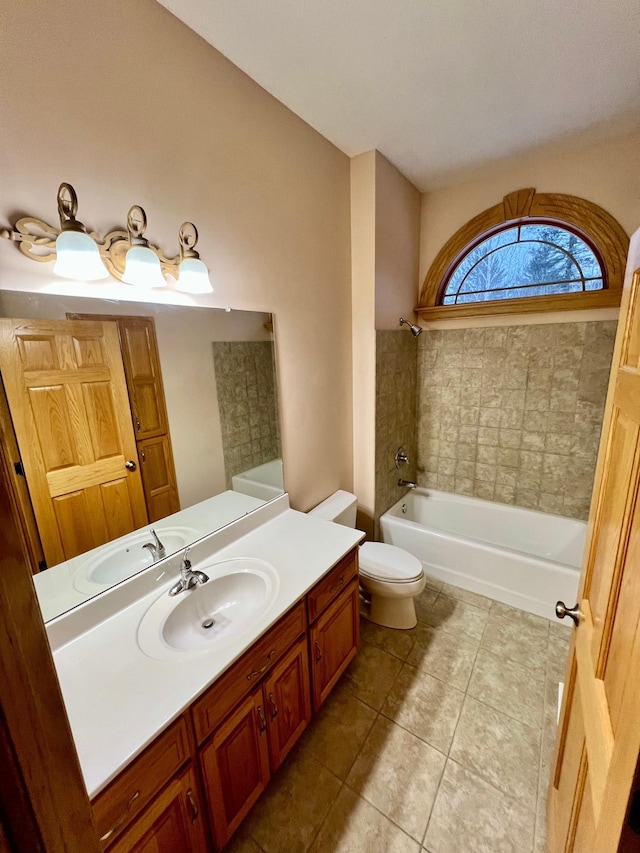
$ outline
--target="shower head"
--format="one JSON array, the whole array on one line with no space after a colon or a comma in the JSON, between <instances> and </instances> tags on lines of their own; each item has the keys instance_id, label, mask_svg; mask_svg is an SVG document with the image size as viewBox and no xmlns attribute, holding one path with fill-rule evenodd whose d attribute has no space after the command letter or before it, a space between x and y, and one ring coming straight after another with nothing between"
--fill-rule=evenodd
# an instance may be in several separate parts
<instances>
[{"instance_id":1,"label":"shower head","mask_svg":"<svg viewBox=\"0 0 640 853\"><path fill-rule=\"evenodd\" d=\"M415 324L413 324L403 318L400 318L399 325L402 326L403 324L408 326L411 332L414 337L418 337L422 332L423 328Z\"/></svg>"}]
</instances>

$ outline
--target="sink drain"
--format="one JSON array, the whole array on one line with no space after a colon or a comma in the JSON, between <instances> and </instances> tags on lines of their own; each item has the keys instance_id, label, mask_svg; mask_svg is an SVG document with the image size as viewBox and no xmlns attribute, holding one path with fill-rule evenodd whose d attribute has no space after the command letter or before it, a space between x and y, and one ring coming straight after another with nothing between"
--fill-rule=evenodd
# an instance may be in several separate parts
<instances>
[{"instance_id":1,"label":"sink drain","mask_svg":"<svg viewBox=\"0 0 640 853\"><path fill-rule=\"evenodd\" d=\"M208 629L214 626L216 620L212 619L206 619L202 624L203 629Z\"/></svg>"}]
</instances>

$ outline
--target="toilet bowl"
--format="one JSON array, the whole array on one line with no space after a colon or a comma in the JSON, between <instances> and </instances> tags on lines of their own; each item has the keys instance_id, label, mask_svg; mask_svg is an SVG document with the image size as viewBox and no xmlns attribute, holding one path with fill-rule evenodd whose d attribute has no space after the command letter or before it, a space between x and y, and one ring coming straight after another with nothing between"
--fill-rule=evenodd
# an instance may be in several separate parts
<instances>
[{"instance_id":1,"label":"toilet bowl","mask_svg":"<svg viewBox=\"0 0 640 853\"><path fill-rule=\"evenodd\" d=\"M407 629L414 628L417 622L414 599L424 588L426 582L421 562L408 552L393 545L377 542L365 542L359 548L360 587L366 603L362 610L363 615L374 623L390 628ZM355 528L357 507L357 497L340 489L308 513L314 516Z\"/></svg>"}]
</instances>

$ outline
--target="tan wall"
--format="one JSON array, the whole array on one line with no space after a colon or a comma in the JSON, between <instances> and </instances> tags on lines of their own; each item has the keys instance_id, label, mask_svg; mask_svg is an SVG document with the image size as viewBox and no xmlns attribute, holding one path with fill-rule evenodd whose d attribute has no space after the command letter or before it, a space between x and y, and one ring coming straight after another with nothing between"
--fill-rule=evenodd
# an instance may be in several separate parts
<instances>
[{"instance_id":1,"label":"tan wall","mask_svg":"<svg viewBox=\"0 0 640 853\"><path fill-rule=\"evenodd\" d=\"M640 130L628 135L568 151L558 150L558 146L540 149L536 152L509 159L478 172L476 176L459 184L424 194L422 200L421 244L420 257L420 284L424 281L429 265L446 240L472 217L501 200L508 193L519 188L533 187L540 192L556 192L581 196L600 205L613 215L630 234L640 226Z\"/></svg>"},{"instance_id":2,"label":"tan wall","mask_svg":"<svg viewBox=\"0 0 640 853\"><path fill-rule=\"evenodd\" d=\"M199 226L201 256L209 266L216 293L197 303L275 312L286 482L293 506L305 510L335 489L352 487L350 246L349 241L349 159L152 0L61 0L55 3L3 4L3 46L0 73L3 84L0 178L0 219L5 223L22 211L56 222L55 190L63 179L75 185L80 201L79 218L98 232L123 224L132 203L143 204L149 217L148 236L172 255L177 249L177 229L186 218ZM11 244L0 241L0 286L39 289L53 282L51 271L23 258Z\"/></svg>"},{"instance_id":3,"label":"tan wall","mask_svg":"<svg viewBox=\"0 0 640 853\"><path fill-rule=\"evenodd\" d=\"M353 486L359 505L358 526L368 533L372 533L375 499L375 309L376 198L375 194L376 152L370 151L351 159L351 235L352 303L353 379Z\"/></svg>"},{"instance_id":4,"label":"tan wall","mask_svg":"<svg viewBox=\"0 0 640 853\"><path fill-rule=\"evenodd\" d=\"M376 170L375 183L376 207L375 232L376 236L375 259L375 302L376 308L375 329L397 330L400 317L414 321L413 309L416 303L416 290L419 274L420 220L421 193L384 157L376 151Z\"/></svg>"},{"instance_id":5,"label":"tan wall","mask_svg":"<svg viewBox=\"0 0 640 853\"><path fill-rule=\"evenodd\" d=\"M352 301L354 441L354 489L359 501L359 526L371 535L380 489L377 472L383 445L405 441L406 426L403 405L391 424L387 418L383 440L379 436L381 427L380 400L384 402L384 411L388 411L389 399L387 373L382 386L376 380L376 350L376 330L398 331L400 315L412 321L418 277L420 224L420 192L378 151L370 151L351 159L351 174ZM405 349L400 344L392 347L394 365L400 358ZM412 428L415 433L415 404L411 416ZM400 369L385 365L395 376Z\"/></svg>"}]
</instances>

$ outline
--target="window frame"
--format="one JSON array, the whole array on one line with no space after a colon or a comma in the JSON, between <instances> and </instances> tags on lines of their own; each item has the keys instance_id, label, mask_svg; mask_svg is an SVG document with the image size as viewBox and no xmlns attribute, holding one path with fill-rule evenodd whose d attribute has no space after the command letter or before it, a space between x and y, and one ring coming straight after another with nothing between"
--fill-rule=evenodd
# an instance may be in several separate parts
<instances>
[{"instance_id":1,"label":"window frame","mask_svg":"<svg viewBox=\"0 0 640 853\"><path fill-rule=\"evenodd\" d=\"M423 319L428 320L599 308L619 306L621 297L629 238L620 224L605 210L592 202L578 197L559 194L540 194L530 187L505 196L502 202L484 211L462 226L444 245L432 263L424 282L415 312ZM553 225L573 232L593 250L601 266L603 277L603 290L524 297L447 305L440 304L445 288L456 266L468 252L495 233L519 225L537 223Z\"/></svg>"}]
</instances>

